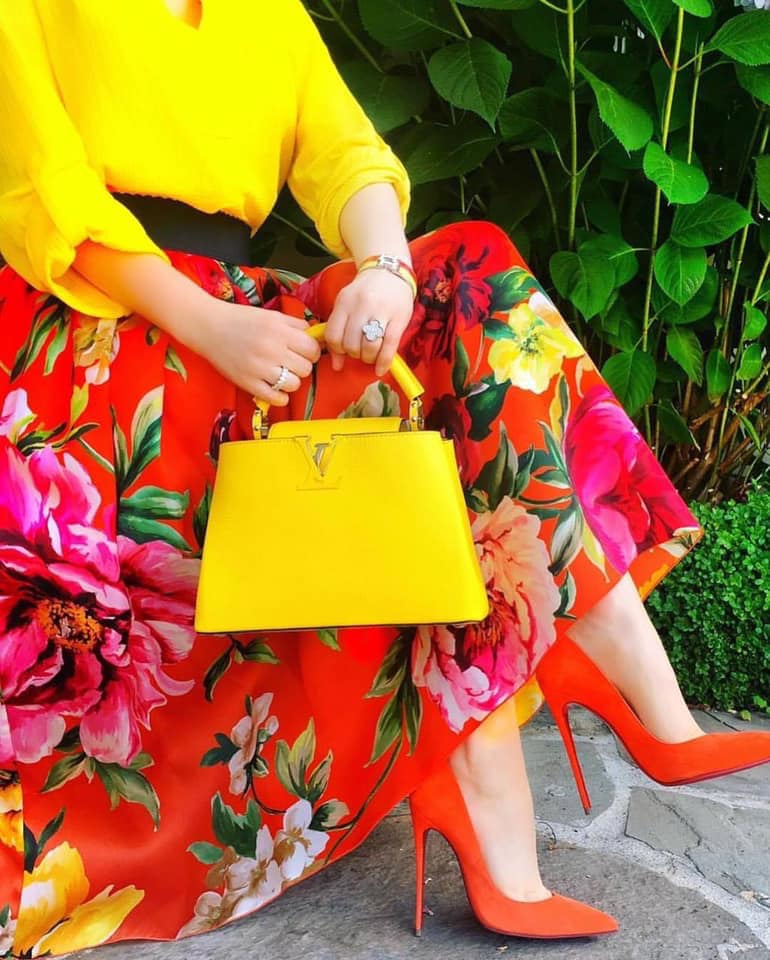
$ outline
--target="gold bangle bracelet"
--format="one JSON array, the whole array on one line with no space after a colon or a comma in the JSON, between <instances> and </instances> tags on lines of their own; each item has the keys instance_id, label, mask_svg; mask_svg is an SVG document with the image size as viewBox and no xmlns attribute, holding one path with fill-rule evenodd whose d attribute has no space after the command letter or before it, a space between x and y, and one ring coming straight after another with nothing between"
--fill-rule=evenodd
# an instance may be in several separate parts
<instances>
[{"instance_id":1,"label":"gold bangle bracelet","mask_svg":"<svg viewBox=\"0 0 770 960\"><path fill-rule=\"evenodd\" d=\"M374 255L363 260L358 268L358 273L372 269L384 269L405 281L412 291L413 298L417 297L418 287L417 278L413 269L407 262L396 257L385 255Z\"/></svg>"}]
</instances>

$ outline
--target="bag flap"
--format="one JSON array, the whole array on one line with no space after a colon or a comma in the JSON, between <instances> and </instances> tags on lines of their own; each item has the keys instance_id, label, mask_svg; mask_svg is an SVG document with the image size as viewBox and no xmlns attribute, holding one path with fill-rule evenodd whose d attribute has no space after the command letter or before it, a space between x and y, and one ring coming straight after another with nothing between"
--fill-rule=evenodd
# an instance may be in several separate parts
<instances>
[{"instance_id":1,"label":"bag flap","mask_svg":"<svg viewBox=\"0 0 770 960\"><path fill-rule=\"evenodd\" d=\"M335 418L308 420L289 420L277 422L271 425L268 432L268 439L278 439L307 436L315 443L328 442L334 434L343 435L400 432L402 421L400 417L355 417L353 418Z\"/></svg>"}]
</instances>

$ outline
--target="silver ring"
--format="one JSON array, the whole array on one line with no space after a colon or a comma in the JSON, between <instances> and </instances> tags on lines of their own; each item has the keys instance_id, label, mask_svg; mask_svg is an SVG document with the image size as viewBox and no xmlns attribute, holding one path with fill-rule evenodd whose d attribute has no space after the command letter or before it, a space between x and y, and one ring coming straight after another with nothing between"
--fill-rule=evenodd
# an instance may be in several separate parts
<instances>
[{"instance_id":1,"label":"silver ring","mask_svg":"<svg viewBox=\"0 0 770 960\"><path fill-rule=\"evenodd\" d=\"M385 333L385 329L381 322L375 318L370 318L362 329L362 333L367 341L372 342L383 338Z\"/></svg>"},{"instance_id":2,"label":"silver ring","mask_svg":"<svg viewBox=\"0 0 770 960\"><path fill-rule=\"evenodd\" d=\"M281 371L279 376L275 382L271 385L274 390L280 391L286 383L291 373L285 365L281 365Z\"/></svg>"}]
</instances>

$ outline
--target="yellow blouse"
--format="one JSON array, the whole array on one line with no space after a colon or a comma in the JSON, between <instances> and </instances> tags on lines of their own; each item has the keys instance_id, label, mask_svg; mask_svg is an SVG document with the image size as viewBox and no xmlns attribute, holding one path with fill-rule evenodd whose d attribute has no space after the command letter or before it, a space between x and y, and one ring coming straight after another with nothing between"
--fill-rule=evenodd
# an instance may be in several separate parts
<instances>
[{"instance_id":1,"label":"yellow blouse","mask_svg":"<svg viewBox=\"0 0 770 960\"><path fill-rule=\"evenodd\" d=\"M247 222L254 230L264 222L285 182L332 252L349 256L338 227L342 208L357 190L376 181L395 185L404 214L409 202L409 182L404 168L377 133L343 82L301 0L202 0L202 20L196 28L171 13L162 0L0 0L0 254L37 289L50 291L78 310L100 317L117 317L126 312L71 268L77 246L87 238L119 251L161 253L137 220L107 190L174 197L207 212L222 210Z\"/></svg>"}]
</instances>

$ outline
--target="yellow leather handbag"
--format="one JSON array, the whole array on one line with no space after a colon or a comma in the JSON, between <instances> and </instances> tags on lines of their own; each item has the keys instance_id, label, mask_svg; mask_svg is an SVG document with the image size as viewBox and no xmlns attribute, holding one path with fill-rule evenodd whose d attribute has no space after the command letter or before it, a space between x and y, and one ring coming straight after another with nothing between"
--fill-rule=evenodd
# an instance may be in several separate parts
<instances>
[{"instance_id":1,"label":"yellow leather handbag","mask_svg":"<svg viewBox=\"0 0 770 960\"><path fill-rule=\"evenodd\" d=\"M488 599L470 527L452 441L423 425L421 384L399 354L390 369L409 401L409 416L324 419L267 423L268 404L259 401L254 414L254 439L222 444L203 551L195 621L195 630L205 633L290 630L353 626L461 623L484 620L489 611ZM321 340L326 324L309 326L308 332Z\"/></svg>"}]
</instances>

